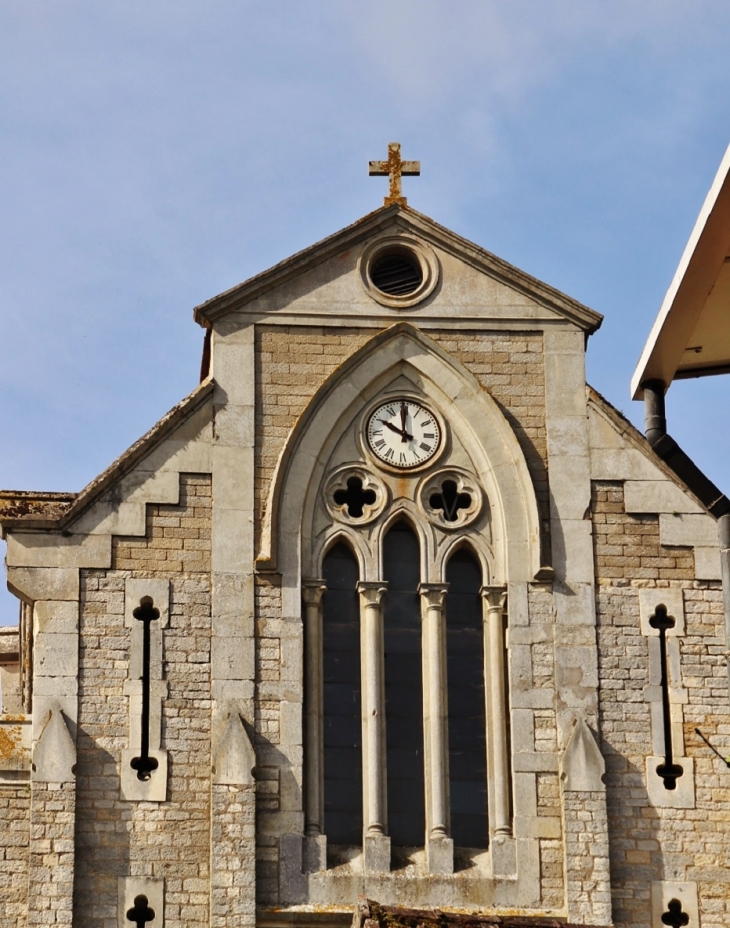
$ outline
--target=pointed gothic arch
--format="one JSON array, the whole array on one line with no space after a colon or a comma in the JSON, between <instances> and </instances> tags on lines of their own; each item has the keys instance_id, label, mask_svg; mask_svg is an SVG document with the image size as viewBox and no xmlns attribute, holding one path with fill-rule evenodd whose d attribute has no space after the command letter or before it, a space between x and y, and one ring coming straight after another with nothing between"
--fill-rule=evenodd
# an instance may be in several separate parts
<instances>
[{"instance_id":1,"label":"pointed gothic arch","mask_svg":"<svg viewBox=\"0 0 730 928\"><path fill-rule=\"evenodd\" d=\"M286 586L297 587L302 571L311 575L314 553L304 528L312 519L316 496L327 462L340 436L373 396L402 374L411 379L444 415L467 448L488 497L492 522L494 558L491 581L495 583L532 580L540 567L539 517L535 491L522 449L508 421L491 395L462 364L410 323L399 323L377 334L344 362L321 386L293 428L277 462L269 493L258 568L280 570Z\"/></svg>"}]
</instances>

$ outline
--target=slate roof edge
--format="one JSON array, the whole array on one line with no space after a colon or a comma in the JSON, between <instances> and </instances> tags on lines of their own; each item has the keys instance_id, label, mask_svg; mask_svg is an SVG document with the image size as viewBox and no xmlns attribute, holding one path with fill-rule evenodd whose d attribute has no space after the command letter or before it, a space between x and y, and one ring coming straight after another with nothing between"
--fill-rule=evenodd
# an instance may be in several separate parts
<instances>
[{"instance_id":1,"label":"slate roof edge","mask_svg":"<svg viewBox=\"0 0 730 928\"><path fill-rule=\"evenodd\" d=\"M203 327L323 262L349 245L353 245L377 231L379 227L400 221L417 230L425 238L466 261L479 270L521 291L591 334L599 328L604 316L437 223L429 217L407 206L392 205L380 208L341 230L298 252L266 270L195 307L193 313L195 321Z\"/></svg>"},{"instance_id":2,"label":"slate roof edge","mask_svg":"<svg viewBox=\"0 0 730 928\"><path fill-rule=\"evenodd\" d=\"M4 538L7 531L18 529L34 531L49 530L62 530L94 503L107 488L126 474L157 445L171 434L182 420L206 401L212 395L215 385L212 378L207 378L170 410L146 433L133 444L77 494L44 494L72 497L71 506L54 519L22 518L3 518L0 509L0 524ZM36 492L35 496L45 495Z\"/></svg>"},{"instance_id":3,"label":"slate roof edge","mask_svg":"<svg viewBox=\"0 0 730 928\"><path fill-rule=\"evenodd\" d=\"M593 402L600 411L612 422L619 432L658 467L680 489L691 497L708 515L717 518L716 514L710 511L707 506L688 484L662 459L652 447L646 438L625 416L594 388L586 384L587 395L589 402Z\"/></svg>"}]
</instances>

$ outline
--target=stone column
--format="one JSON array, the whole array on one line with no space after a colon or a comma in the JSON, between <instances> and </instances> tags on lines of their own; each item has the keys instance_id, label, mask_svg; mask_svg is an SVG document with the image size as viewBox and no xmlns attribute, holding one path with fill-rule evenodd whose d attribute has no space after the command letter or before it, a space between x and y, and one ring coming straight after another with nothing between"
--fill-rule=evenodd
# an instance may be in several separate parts
<instances>
[{"instance_id":1,"label":"stone column","mask_svg":"<svg viewBox=\"0 0 730 928\"><path fill-rule=\"evenodd\" d=\"M511 835L509 788L509 759L507 737L507 706L504 667L504 643L503 620L507 597L505 586L484 586L481 591L485 605L484 647L485 653L485 678L487 682L489 725L491 732L491 745L493 777L493 796L494 808L490 810L491 830L494 837Z\"/></svg>"},{"instance_id":2,"label":"stone column","mask_svg":"<svg viewBox=\"0 0 730 928\"><path fill-rule=\"evenodd\" d=\"M357 587L360 598L361 620L361 700L363 747L363 853L366 872L381 872L390 870L390 840L386 835L386 770L384 712L384 664L382 598L387 590L387 583L378 581L360 581Z\"/></svg>"},{"instance_id":3,"label":"stone column","mask_svg":"<svg viewBox=\"0 0 730 928\"><path fill-rule=\"evenodd\" d=\"M302 581L302 596L305 610L304 621L305 653L304 669L305 687L305 869L320 870L326 867L326 839L323 833L323 697L322 664L322 598L327 586L321 578Z\"/></svg>"},{"instance_id":4,"label":"stone column","mask_svg":"<svg viewBox=\"0 0 730 928\"><path fill-rule=\"evenodd\" d=\"M453 843L448 834L448 763L446 674L444 607L448 584L421 583L419 589L424 608L423 619L424 709L425 720L426 776L428 803L428 821L427 853L429 871L433 873L453 873Z\"/></svg>"}]
</instances>

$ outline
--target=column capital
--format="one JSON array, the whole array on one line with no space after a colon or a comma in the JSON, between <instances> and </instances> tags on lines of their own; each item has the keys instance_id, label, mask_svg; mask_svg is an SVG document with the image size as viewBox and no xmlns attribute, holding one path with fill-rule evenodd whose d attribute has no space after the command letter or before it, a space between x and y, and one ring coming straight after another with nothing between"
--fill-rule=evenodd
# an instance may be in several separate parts
<instances>
[{"instance_id":1,"label":"column capital","mask_svg":"<svg viewBox=\"0 0 730 928\"><path fill-rule=\"evenodd\" d=\"M444 604L444 600L449 588L449 583L420 583L418 587L418 592L425 600L428 608L432 608L443 609Z\"/></svg>"},{"instance_id":2,"label":"column capital","mask_svg":"<svg viewBox=\"0 0 730 928\"><path fill-rule=\"evenodd\" d=\"M364 606L379 606L383 596L387 590L389 584L385 581L359 581L357 585L357 591L360 595Z\"/></svg>"},{"instance_id":3,"label":"column capital","mask_svg":"<svg viewBox=\"0 0 730 928\"><path fill-rule=\"evenodd\" d=\"M506 607L507 599L507 589L506 585L486 585L481 587L480 592L487 604L489 611L497 611L504 612Z\"/></svg>"},{"instance_id":4,"label":"column capital","mask_svg":"<svg viewBox=\"0 0 730 928\"><path fill-rule=\"evenodd\" d=\"M323 594L327 588L326 582L322 579L302 579L302 599L306 605L320 605Z\"/></svg>"}]
</instances>

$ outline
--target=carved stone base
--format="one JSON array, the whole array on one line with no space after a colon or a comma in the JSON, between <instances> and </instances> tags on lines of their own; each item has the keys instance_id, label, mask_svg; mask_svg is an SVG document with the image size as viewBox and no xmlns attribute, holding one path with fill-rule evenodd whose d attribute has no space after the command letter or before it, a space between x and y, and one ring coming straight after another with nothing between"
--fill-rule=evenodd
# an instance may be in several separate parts
<instances>
[{"instance_id":1,"label":"carved stone base","mask_svg":"<svg viewBox=\"0 0 730 928\"><path fill-rule=\"evenodd\" d=\"M391 842L389 837L381 834L366 834L364 837L363 850L363 857L364 869L366 873L389 872L391 861Z\"/></svg>"}]
</instances>

